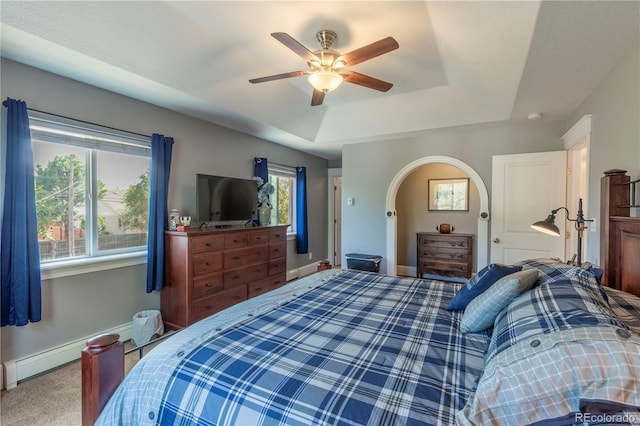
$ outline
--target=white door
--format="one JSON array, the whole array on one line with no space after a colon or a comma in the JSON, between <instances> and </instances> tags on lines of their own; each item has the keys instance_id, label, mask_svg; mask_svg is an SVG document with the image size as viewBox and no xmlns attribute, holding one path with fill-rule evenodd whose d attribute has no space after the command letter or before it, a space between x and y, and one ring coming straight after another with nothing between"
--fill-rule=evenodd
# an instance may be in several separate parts
<instances>
[{"instance_id":1,"label":"white door","mask_svg":"<svg viewBox=\"0 0 640 426\"><path fill-rule=\"evenodd\" d=\"M491 249L491 262L509 264L529 258L552 257L565 260L565 239L566 215L563 209L557 213L555 223L561 231L561 237L555 237L536 231L529 226L533 223L545 219L552 210L565 205L566 185L566 151L561 151L550 152L494 156L492 168Z\"/></svg>"},{"instance_id":2,"label":"white door","mask_svg":"<svg viewBox=\"0 0 640 426\"><path fill-rule=\"evenodd\" d=\"M341 219L342 209L341 203L342 197L342 177L335 177L334 180L334 255L333 264L337 266L341 265L341 231L342 217Z\"/></svg>"}]
</instances>

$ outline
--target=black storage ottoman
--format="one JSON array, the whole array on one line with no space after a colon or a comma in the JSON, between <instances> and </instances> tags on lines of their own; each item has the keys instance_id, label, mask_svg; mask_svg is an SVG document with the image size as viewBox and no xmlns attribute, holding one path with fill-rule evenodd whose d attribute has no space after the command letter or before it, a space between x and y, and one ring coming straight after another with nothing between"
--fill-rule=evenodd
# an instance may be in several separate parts
<instances>
[{"instance_id":1,"label":"black storage ottoman","mask_svg":"<svg viewBox=\"0 0 640 426\"><path fill-rule=\"evenodd\" d=\"M346 254L347 265L349 269L362 270L362 271L379 272L382 256L354 253Z\"/></svg>"}]
</instances>

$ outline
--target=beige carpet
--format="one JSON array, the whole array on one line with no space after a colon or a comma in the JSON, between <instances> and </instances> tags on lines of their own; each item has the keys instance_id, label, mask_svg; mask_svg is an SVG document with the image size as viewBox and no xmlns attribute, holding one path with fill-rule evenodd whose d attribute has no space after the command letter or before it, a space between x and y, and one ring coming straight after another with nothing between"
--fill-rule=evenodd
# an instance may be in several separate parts
<instances>
[{"instance_id":1,"label":"beige carpet","mask_svg":"<svg viewBox=\"0 0 640 426\"><path fill-rule=\"evenodd\" d=\"M9 390L2 390L0 397L0 425L5 426L72 426L81 425L81 364L78 360L49 372L19 383L16 388ZM139 359L138 350L125 357L125 372L128 372ZM132 347L128 342L124 348L128 350ZM145 349L145 355L151 349L149 347Z\"/></svg>"}]
</instances>

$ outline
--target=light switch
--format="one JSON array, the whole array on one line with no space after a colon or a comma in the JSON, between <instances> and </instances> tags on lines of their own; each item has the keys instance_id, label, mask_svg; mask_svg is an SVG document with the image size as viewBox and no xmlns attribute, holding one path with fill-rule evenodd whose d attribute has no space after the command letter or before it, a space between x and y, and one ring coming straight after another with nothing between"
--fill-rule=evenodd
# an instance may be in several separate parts
<instances>
[{"instance_id":1,"label":"light switch","mask_svg":"<svg viewBox=\"0 0 640 426\"><path fill-rule=\"evenodd\" d=\"M347 205L350 206L354 205L354 198L350 197L348 197L347 200Z\"/></svg>"}]
</instances>

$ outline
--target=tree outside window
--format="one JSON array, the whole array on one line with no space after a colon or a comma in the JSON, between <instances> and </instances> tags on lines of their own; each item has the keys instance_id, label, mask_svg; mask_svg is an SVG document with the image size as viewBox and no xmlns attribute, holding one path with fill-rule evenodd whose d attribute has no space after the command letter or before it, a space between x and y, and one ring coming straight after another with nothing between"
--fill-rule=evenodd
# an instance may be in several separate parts
<instances>
[{"instance_id":1,"label":"tree outside window","mask_svg":"<svg viewBox=\"0 0 640 426\"><path fill-rule=\"evenodd\" d=\"M89 257L134 250L146 249L149 200L149 178L150 156L114 152L108 152L84 146L78 146L71 143L54 143L38 139L32 134L34 151L36 204L41 261L62 260L78 256Z\"/></svg>"}]
</instances>

